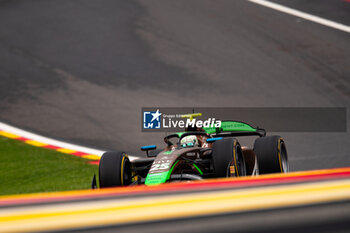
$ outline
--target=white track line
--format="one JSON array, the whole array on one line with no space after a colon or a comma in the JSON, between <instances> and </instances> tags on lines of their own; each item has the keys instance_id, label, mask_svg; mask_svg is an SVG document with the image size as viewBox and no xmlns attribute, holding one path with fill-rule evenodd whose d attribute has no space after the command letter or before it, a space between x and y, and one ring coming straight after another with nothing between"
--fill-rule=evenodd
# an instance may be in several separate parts
<instances>
[{"instance_id":1,"label":"white track line","mask_svg":"<svg viewBox=\"0 0 350 233\"><path fill-rule=\"evenodd\" d=\"M102 156L102 155L105 151L98 150L68 143L49 138L38 135L18 128L9 125L4 123L0 122L0 130L14 134L23 137L40 142L51 145L55 146L69 149L77 151L95 155Z\"/></svg>"},{"instance_id":2,"label":"white track line","mask_svg":"<svg viewBox=\"0 0 350 233\"><path fill-rule=\"evenodd\" d=\"M316 16L306 13L287 7L274 3L264 0L246 0L266 7L292 15L311 21L317 23L336 29L349 33L350 33L350 27L346 25L342 24L329 20Z\"/></svg>"},{"instance_id":3,"label":"white track line","mask_svg":"<svg viewBox=\"0 0 350 233\"><path fill-rule=\"evenodd\" d=\"M105 151L100 150L81 146L56 140L38 135L18 128L12 126L4 123L0 122L0 130L20 136L26 138L40 142L51 145L63 148L74 150L80 152L84 152L84 153L96 155L101 157L102 155ZM128 156L131 161L136 159L140 157L137 157L133 156Z\"/></svg>"}]
</instances>

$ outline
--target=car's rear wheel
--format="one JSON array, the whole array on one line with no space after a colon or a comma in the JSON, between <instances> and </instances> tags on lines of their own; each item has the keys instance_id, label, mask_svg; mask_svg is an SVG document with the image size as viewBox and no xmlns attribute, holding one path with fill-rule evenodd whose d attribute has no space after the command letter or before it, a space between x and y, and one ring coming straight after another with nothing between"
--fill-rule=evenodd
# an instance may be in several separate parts
<instances>
[{"instance_id":1,"label":"car's rear wheel","mask_svg":"<svg viewBox=\"0 0 350 233\"><path fill-rule=\"evenodd\" d=\"M226 138L216 141L213 145L212 152L212 156L214 172L216 177L222 177L235 176L237 177L242 176L246 176L246 169L245 162L240 144L238 143L237 139L231 138Z\"/></svg>"},{"instance_id":2,"label":"car's rear wheel","mask_svg":"<svg viewBox=\"0 0 350 233\"><path fill-rule=\"evenodd\" d=\"M259 174L280 173L286 173L289 171L287 151L286 146L283 140L280 136L265 136L267 137L262 137L255 140L254 147L254 151L257 157L259 170Z\"/></svg>"},{"instance_id":3,"label":"car's rear wheel","mask_svg":"<svg viewBox=\"0 0 350 233\"><path fill-rule=\"evenodd\" d=\"M101 188L128 185L131 183L131 164L129 160L127 155L123 152L105 152L102 156L99 165L99 183Z\"/></svg>"}]
</instances>

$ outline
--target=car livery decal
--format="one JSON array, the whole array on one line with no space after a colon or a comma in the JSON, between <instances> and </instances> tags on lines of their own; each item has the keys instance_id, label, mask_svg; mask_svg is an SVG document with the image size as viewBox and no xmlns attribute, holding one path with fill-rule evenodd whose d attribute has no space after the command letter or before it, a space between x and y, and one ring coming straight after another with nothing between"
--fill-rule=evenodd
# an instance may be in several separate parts
<instances>
[{"instance_id":1,"label":"car livery decal","mask_svg":"<svg viewBox=\"0 0 350 233\"><path fill-rule=\"evenodd\" d=\"M177 162L179 157L189 152L196 151L199 149L195 148L191 147L193 148L184 148L172 150L169 154L169 151L161 152L154 161L150 169L146 178L145 183L147 185L154 185L164 183L169 179L174 168Z\"/></svg>"}]
</instances>

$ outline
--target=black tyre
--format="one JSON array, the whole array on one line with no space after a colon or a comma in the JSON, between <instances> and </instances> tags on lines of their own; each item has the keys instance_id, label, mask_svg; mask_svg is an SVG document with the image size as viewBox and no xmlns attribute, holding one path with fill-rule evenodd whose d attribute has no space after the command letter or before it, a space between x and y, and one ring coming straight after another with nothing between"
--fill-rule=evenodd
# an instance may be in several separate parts
<instances>
[{"instance_id":1,"label":"black tyre","mask_svg":"<svg viewBox=\"0 0 350 233\"><path fill-rule=\"evenodd\" d=\"M212 150L212 156L214 171L216 177L241 176L246 176L246 168L244 159L241 147L237 140L233 138L227 138L214 142Z\"/></svg>"},{"instance_id":2,"label":"black tyre","mask_svg":"<svg viewBox=\"0 0 350 233\"><path fill-rule=\"evenodd\" d=\"M131 165L127 155L123 152L105 152L102 156L99 165L99 183L101 188L128 185L131 183Z\"/></svg>"},{"instance_id":3,"label":"black tyre","mask_svg":"<svg viewBox=\"0 0 350 233\"><path fill-rule=\"evenodd\" d=\"M287 153L286 146L283 140L280 136L265 136L267 137L262 137L255 140L254 147L254 151L257 157L259 170L259 174L280 173L286 173L289 171L288 162L288 158Z\"/></svg>"}]
</instances>

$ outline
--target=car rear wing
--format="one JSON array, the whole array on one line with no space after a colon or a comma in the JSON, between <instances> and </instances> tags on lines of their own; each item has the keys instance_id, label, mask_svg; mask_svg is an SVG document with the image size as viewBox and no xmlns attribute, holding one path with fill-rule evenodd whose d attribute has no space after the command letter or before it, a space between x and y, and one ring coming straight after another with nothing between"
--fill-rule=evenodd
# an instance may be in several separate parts
<instances>
[{"instance_id":1,"label":"car rear wing","mask_svg":"<svg viewBox=\"0 0 350 233\"><path fill-rule=\"evenodd\" d=\"M172 138L177 138L180 140L184 137L190 135L199 135L208 134L212 136L213 137L224 137L247 136L257 136L261 137L266 136L266 132L264 129L260 128L259 127L255 128L248 124L243 122L235 121L222 121L221 123L221 127L203 127L204 132L200 131L198 132L194 131L186 132L180 132L168 135L164 138L164 142L169 146L173 145L170 140Z\"/></svg>"},{"instance_id":2,"label":"car rear wing","mask_svg":"<svg viewBox=\"0 0 350 233\"><path fill-rule=\"evenodd\" d=\"M266 131L263 129L259 128L259 127L255 128L248 124L243 122L237 121L222 121L221 123L221 127L204 127L205 132L210 135L214 137L222 137L243 136L250 136L254 135L259 136L261 137L266 136Z\"/></svg>"}]
</instances>

